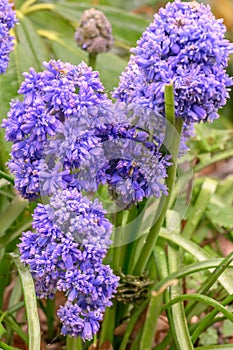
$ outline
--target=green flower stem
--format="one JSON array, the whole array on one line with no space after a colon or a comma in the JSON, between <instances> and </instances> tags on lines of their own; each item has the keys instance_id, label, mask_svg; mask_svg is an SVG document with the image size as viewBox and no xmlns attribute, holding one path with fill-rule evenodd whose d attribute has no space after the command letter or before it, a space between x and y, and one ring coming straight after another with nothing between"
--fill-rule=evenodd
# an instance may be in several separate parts
<instances>
[{"instance_id":1,"label":"green flower stem","mask_svg":"<svg viewBox=\"0 0 233 350\"><path fill-rule=\"evenodd\" d=\"M135 311L130 318L123 338L121 344L119 348L119 350L125 350L127 346L131 333L139 317L146 307L148 303L148 302L147 298L139 307L137 307Z\"/></svg>"},{"instance_id":2,"label":"green flower stem","mask_svg":"<svg viewBox=\"0 0 233 350\"><path fill-rule=\"evenodd\" d=\"M127 244L127 250L125 256L125 260L123 266L127 274L133 274L133 272L137 262L138 252L141 246L141 243L143 246L144 236L137 238L141 228L144 217L145 211L147 204L147 200L146 200L142 202L141 202L138 207L135 206L131 208L131 212L129 216L128 221L130 233L128 232L127 232L130 237L130 243Z\"/></svg>"},{"instance_id":3,"label":"green flower stem","mask_svg":"<svg viewBox=\"0 0 233 350\"><path fill-rule=\"evenodd\" d=\"M150 301L147 309L145 321L143 327L142 334L140 342L140 346L139 349L142 350L151 350L154 339L157 324L158 316L159 318L163 298L161 293L157 293L153 290L151 293Z\"/></svg>"},{"instance_id":4,"label":"green flower stem","mask_svg":"<svg viewBox=\"0 0 233 350\"><path fill-rule=\"evenodd\" d=\"M14 180L13 177L12 177L6 173L1 170L0 171L0 178L3 178L10 182L12 184L14 184Z\"/></svg>"},{"instance_id":5,"label":"green flower stem","mask_svg":"<svg viewBox=\"0 0 233 350\"><path fill-rule=\"evenodd\" d=\"M75 338L67 336L66 339L66 350L80 350L84 349L82 347L82 341L80 337Z\"/></svg>"},{"instance_id":6,"label":"green flower stem","mask_svg":"<svg viewBox=\"0 0 233 350\"><path fill-rule=\"evenodd\" d=\"M162 197L158 211L162 205L162 209L158 219L155 223L151 228L146 238L144 246L142 248L142 252L140 257L136 265L134 273L137 275L139 275L144 271L151 254L153 250L159 234L161 227L162 227L169 204L176 175L178 152L179 152L180 140L182 130L183 122L179 117L175 119L174 104L174 99L173 84L165 85L165 107L166 117L169 123L174 126L177 132L171 135L171 127L168 126L166 132L164 144L167 146L168 150L172 149L172 159L173 165L168 168L167 173L167 181L166 181L168 192L168 196Z\"/></svg>"},{"instance_id":7,"label":"green flower stem","mask_svg":"<svg viewBox=\"0 0 233 350\"><path fill-rule=\"evenodd\" d=\"M54 336L54 322L55 304L55 300L49 299L47 299L46 302L46 309L45 307L47 320L48 330L48 336L49 340L52 340Z\"/></svg>"},{"instance_id":8,"label":"green flower stem","mask_svg":"<svg viewBox=\"0 0 233 350\"><path fill-rule=\"evenodd\" d=\"M116 305L115 301L113 305L111 308L107 308L104 315L104 319L102 323L100 336L99 341L100 346L101 346L108 340L112 345L113 343L114 333L115 325L116 309Z\"/></svg>"},{"instance_id":9,"label":"green flower stem","mask_svg":"<svg viewBox=\"0 0 233 350\"><path fill-rule=\"evenodd\" d=\"M96 68L97 54L91 53L89 53L88 56L88 65L93 68L94 71Z\"/></svg>"}]
</instances>

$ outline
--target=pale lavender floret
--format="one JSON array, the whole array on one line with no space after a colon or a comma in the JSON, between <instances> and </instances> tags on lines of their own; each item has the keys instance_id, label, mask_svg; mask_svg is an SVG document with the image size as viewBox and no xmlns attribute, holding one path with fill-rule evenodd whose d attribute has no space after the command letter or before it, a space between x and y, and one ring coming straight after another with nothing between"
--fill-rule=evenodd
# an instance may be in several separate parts
<instances>
[{"instance_id":1,"label":"pale lavender floret","mask_svg":"<svg viewBox=\"0 0 233 350\"><path fill-rule=\"evenodd\" d=\"M10 29L12 29L15 25L17 21L15 11L13 11L12 6L14 6L7 1L9 0L1 0L0 7L0 74L1 74L5 73L9 63L9 55L10 53L13 49L14 45L13 41L14 37L10 35Z\"/></svg>"},{"instance_id":2,"label":"pale lavender floret","mask_svg":"<svg viewBox=\"0 0 233 350\"><path fill-rule=\"evenodd\" d=\"M176 116L181 118L186 122L187 126L191 123L203 121L211 121L218 117L217 111L224 105L229 96L228 87L232 85L232 79L224 72L228 61L229 54L233 53L233 46L224 37L226 29L221 20L216 20L210 11L210 7L196 2L183 2L177 0L172 3L168 3L165 9L160 9L159 13L155 15L154 21L143 34L136 48L131 51L136 55L131 57L128 66L120 78L120 83L113 96L123 102L140 104L164 116L164 85L173 82L175 93L175 104Z\"/></svg>"}]
</instances>

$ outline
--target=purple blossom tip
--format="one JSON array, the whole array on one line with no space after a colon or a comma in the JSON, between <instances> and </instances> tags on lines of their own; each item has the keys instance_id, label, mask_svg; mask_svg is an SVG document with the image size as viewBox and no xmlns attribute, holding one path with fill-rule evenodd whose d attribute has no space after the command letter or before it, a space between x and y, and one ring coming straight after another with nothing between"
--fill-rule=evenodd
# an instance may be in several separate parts
<instances>
[{"instance_id":1,"label":"purple blossom tip","mask_svg":"<svg viewBox=\"0 0 233 350\"><path fill-rule=\"evenodd\" d=\"M233 44L224 38L226 29L221 20L215 19L208 5L200 4L196 1L186 2L177 0L172 3L168 3L165 8L161 8L154 17L154 21L148 27L139 40L127 67L120 79L120 84L112 96L127 103L140 104L160 114L165 115L164 102L164 85L173 81L175 97L175 108L176 116L185 120L186 126L196 122L204 121L211 121L218 117L218 109L224 106L229 95L229 87L233 85L232 79L228 77L225 70L229 58L229 54L233 53Z\"/></svg>"},{"instance_id":2,"label":"purple blossom tip","mask_svg":"<svg viewBox=\"0 0 233 350\"><path fill-rule=\"evenodd\" d=\"M12 29L15 25L17 21L15 11L13 11L12 6L13 5L8 2L8 0L2 0L0 3L0 74L1 74L5 73L9 63L9 55L10 53L13 49L14 45L13 41L14 37L10 35L10 29Z\"/></svg>"}]
</instances>

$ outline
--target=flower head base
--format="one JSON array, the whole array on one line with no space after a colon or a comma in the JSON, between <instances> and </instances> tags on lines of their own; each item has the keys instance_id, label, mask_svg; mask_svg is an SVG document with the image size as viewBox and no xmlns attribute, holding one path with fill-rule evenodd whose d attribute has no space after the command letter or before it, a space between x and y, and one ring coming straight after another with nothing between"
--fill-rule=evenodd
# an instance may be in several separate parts
<instances>
[{"instance_id":1,"label":"flower head base","mask_svg":"<svg viewBox=\"0 0 233 350\"><path fill-rule=\"evenodd\" d=\"M15 12L12 10L12 6L13 5L9 4L8 0L1 0L0 7L0 74L1 74L5 73L9 63L9 55L12 50L14 45L13 42L14 37L11 36L9 32L11 28L13 28L17 21Z\"/></svg>"},{"instance_id":2,"label":"flower head base","mask_svg":"<svg viewBox=\"0 0 233 350\"><path fill-rule=\"evenodd\" d=\"M37 295L41 298L53 298L57 290L63 291L67 297L65 305L59 308L58 314L63 324L62 331L63 335L80 336L85 340L90 340L99 328L99 322L102 318L106 307L111 305L111 299L116 290L118 279L113 273L109 266L103 265L102 260L110 243L111 223L104 217L105 213L100 204L97 200L92 203L87 197L83 197L76 189L67 189L56 193L51 198L50 204L45 205L39 204L36 209L33 218L33 227L35 232L30 231L23 233L19 248L22 261L29 265L35 284Z\"/></svg>"},{"instance_id":3,"label":"flower head base","mask_svg":"<svg viewBox=\"0 0 233 350\"><path fill-rule=\"evenodd\" d=\"M113 42L112 29L110 23L102 12L92 8L83 12L80 22L80 24L76 31L75 35L75 39L78 46L92 54L96 54L108 52L113 46Z\"/></svg>"},{"instance_id":4,"label":"flower head base","mask_svg":"<svg viewBox=\"0 0 233 350\"><path fill-rule=\"evenodd\" d=\"M233 52L233 45L223 38L226 30L221 20L216 20L210 11L210 7L196 2L183 2L177 0L172 3L168 3L166 8L162 9L154 16L154 21L145 31L136 48L131 51L136 55L132 56L126 70L122 75L120 83L113 96L122 101L138 103L164 115L164 85L170 82L174 83L176 116L183 119L188 124L203 121L211 121L218 117L217 112L226 102L228 95L228 87L232 85L232 81L225 72L229 54Z\"/></svg>"}]
</instances>

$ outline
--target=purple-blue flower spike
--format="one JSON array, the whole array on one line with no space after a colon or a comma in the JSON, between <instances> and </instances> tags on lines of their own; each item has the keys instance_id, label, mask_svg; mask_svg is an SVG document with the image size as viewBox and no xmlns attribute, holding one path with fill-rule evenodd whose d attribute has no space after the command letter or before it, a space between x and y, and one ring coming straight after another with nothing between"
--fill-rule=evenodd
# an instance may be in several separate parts
<instances>
[{"instance_id":1,"label":"purple-blue flower spike","mask_svg":"<svg viewBox=\"0 0 233 350\"><path fill-rule=\"evenodd\" d=\"M46 194L52 194L57 187L65 188L69 182L69 173L65 167L63 174L57 174L58 166L53 168L51 174L50 167L47 175L44 164L45 152L48 147L48 140L60 135L64 132L64 123L69 121L70 118L75 119L82 132L88 127L90 123L94 123L98 118L95 114L95 109L100 110L103 105L108 106L110 102L105 93L97 72L93 71L83 62L76 66L69 63L64 63L60 61L51 60L44 64L45 71L37 73L32 67L29 73L24 73L25 79L18 92L23 95L23 100L12 101L10 110L8 114L8 119L4 119L2 125L6 130L6 140L13 142L11 157L9 163L9 167L15 177L15 186L22 196L26 198L33 199L39 194L41 189ZM85 117L88 115L89 119Z\"/></svg>"},{"instance_id":2,"label":"purple-blue flower spike","mask_svg":"<svg viewBox=\"0 0 233 350\"><path fill-rule=\"evenodd\" d=\"M7 1L9 0L1 0L0 5L0 59L0 74L1 74L5 73L9 63L9 55L10 53L13 49L14 45L13 41L14 37L10 35L10 31L15 25L17 21L15 12L13 11L12 6L14 6Z\"/></svg>"},{"instance_id":3,"label":"purple-blue flower spike","mask_svg":"<svg viewBox=\"0 0 233 350\"><path fill-rule=\"evenodd\" d=\"M58 315L62 324L62 335L81 336L85 340L90 340L99 328L99 323L107 306L111 306L111 299L116 291L118 280L109 266L103 265L102 261L111 242L110 237L112 225L105 217L105 212L97 199L93 203L75 189L57 190L51 198L49 204L44 205L38 204L33 216L33 226L34 232L28 231L23 233L19 247L21 259L24 263L28 264L34 280L37 296L41 298L53 298L58 290L63 291L67 298L65 305L59 308Z\"/></svg>"},{"instance_id":4,"label":"purple-blue flower spike","mask_svg":"<svg viewBox=\"0 0 233 350\"><path fill-rule=\"evenodd\" d=\"M218 109L224 106L229 95L229 88L232 84L232 80L226 73L225 69L227 65L229 54L233 53L233 45L224 38L226 30L221 19L215 19L209 7L195 1L189 2L183 2L176 0L172 3L169 3L155 15L153 23L146 29L133 52L127 68L121 77L120 83L113 96L119 100L128 103L133 102L150 108L157 113L164 115L164 85L172 82L174 86L176 117L183 118L186 126L196 122L204 121L212 121L218 117Z\"/></svg>"}]
</instances>

